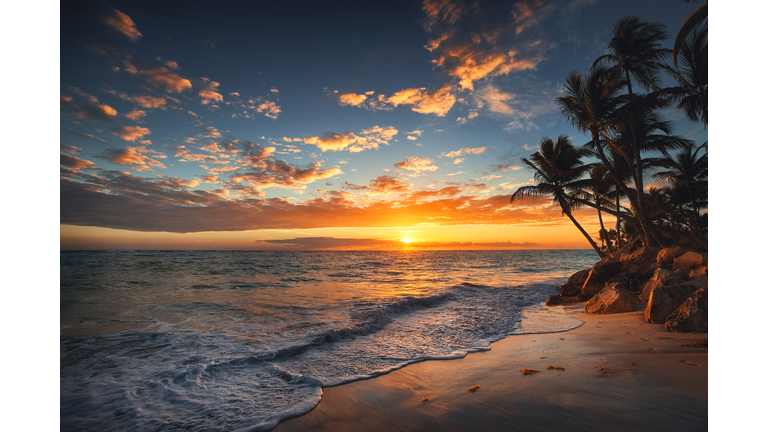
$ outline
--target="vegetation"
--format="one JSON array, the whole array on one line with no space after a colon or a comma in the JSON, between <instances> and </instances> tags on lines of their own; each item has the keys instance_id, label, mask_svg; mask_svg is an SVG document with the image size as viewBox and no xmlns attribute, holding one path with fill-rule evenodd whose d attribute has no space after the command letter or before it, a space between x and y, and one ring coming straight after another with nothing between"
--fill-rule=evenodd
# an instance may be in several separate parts
<instances>
[{"instance_id":1,"label":"vegetation","mask_svg":"<svg viewBox=\"0 0 768 432\"><path fill-rule=\"evenodd\" d=\"M694 247L707 247L707 143L697 145L691 141L672 134L672 123L662 118L662 110L672 106L689 120L707 126L707 7L705 3L690 15L676 37L673 50L661 47L668 36L665 25L644 21L633 15L617 21L606 54L597 58L587 73L572 71L566 76L563 95L555 100L564 118L579 131L587 134L592 139L579 148L573 145L568 137L562 136L555 141L544 136L539 151L521 161L532 170L537 184L520 188L511 196L511 201L532 197L551 196L601 257L626 243L638 240L649 246L684 245ZM599 246L574 218L573 209L594 207L600 222ZM616 217L615 229L606 230L603 218L604 213ZM667 73L677 85L662 88L661 73ZM649 177L666 185L659 187L646 187ZM687 4L699 1L683 0Z\"/></svg>"}]
</instances>

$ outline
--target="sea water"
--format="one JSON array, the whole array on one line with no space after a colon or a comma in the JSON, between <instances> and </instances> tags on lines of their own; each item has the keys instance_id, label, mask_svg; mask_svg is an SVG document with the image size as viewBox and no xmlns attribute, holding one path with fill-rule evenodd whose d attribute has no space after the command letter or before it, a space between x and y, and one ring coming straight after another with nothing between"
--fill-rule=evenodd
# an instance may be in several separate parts
<instances>
[{"instance_id":1,"label":"sea water","mask_svg":"<svg viewBox=\"0 0 768 432\"><path fill-rule=\"evenodd\" d=\"M421 360L459 358L468 353L488 349L491 342L517 332L556 332L579 326L576 319L549 319L546 313L535 314L526 329L521 328L522 314L536 308L574 272L591 266L599 258L592 250L546 250L542 251L411 251L395 252L307 251L61 251L60 261L60 429L69 431L178 430L269 430L282 420L308 412L320 401L323 387L369 378Z\"/></svg>"}]
</instances>

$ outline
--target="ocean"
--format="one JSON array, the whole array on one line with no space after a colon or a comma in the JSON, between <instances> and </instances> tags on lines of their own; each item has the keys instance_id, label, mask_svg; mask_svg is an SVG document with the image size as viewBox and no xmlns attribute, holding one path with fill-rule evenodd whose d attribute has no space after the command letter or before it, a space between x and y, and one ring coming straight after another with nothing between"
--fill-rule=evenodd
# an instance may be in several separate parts
<instances>
[{"instance_id":1,"label":"ocean","mask_svg":"<svg viewBox=\"0 0 768 432\"><path fill-rule=\"evenodd\" d=\"M405 251L399 252L303 251L60 251L60 429L64 431L189 430L224 431L271 429L282 420L309 412L322 398L322 388L377 376L421 360L461 358L468 353L489 349L489 344L510 334L556 332L580 326L581 321L562 315L556 318L540 306L574 272L590 267L599 259L593 250L529 250L521 251ZM522 313L526 313L526 328L521 327Z\"/></svg>"}]
</instances>

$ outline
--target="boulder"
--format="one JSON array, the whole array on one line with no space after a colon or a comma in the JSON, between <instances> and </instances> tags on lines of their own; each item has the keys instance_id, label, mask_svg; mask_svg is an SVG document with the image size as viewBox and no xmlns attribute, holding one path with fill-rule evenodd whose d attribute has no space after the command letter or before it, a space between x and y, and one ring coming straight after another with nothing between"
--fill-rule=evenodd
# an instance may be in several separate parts
<instances>
[{"instance_id":1,"label":"boulder","mask_svg":"<svg viewBox=\"0 0 768 432\"><path fill-rule=\"evenodd\" d=\"M666 322L669 315L673 312L691 296L699 287L686 284L680 284L676 285L656 286L652 291L645 310L644 315L646 322L658 324L662 324Z\"/></svg>"},{"instance_id":2,"label":"boulder","mask_svg":"<svg viewBox=\"0 0 768 432\"><path fill-rule=\"evenodd\" d=\"M706 266L707 264L707 254L690 251L674 259L673 264L673 269L677 270L678 269L688 267L694 268Z\"/></svg>"},{"instance_id":3,"label":"boulder","mask_svg":"<svg viewBox=\"0 0 768 432\"><path fill-rule=\"evenodd\" d=\"M658 253L657 258L657 262L663 266L668 268L672 266L674 259L687 252L687 249L679 246L675 246L673 247L661 249Z\"/></svg>"},{"instance_id":4,"label":"boulder","mask_svg":"<svg viewBox=\"0 0 768 432\"><path fill-rule=\"evenodd\" d=\"M691 295L683 304L670 314L665 323L665 327L667 331L676 332L685 332L708 333L708 288L700 288Z\"/></svg>"},{"instance_id":5,"label":"boulder","mask_svg":"<svg viewBox=\"0 0 768 432\"><path fill-rule=\"evenodd\" d=\"M581 291L581 289L590 272L590 269L586 269L573 274L568 280L565 284L560 287L559 292L560 296L574 296L578 295Z\"/></svg>"},{"instance_id":6,"label":"boulder","mask_svg":"<svg viewBox=\"0 0 768 432\"><path fill-rule=\"evenodd\" d=\"M591 297L598 293L612 277L616 276L622 269L623 263L617 259L610 257L608 257L595 264L590 271L581 289L581 292Z\"/></svg>"},{"instance_id":7,"label":"boulder","mask_svg":"<svg viewBox=\"0 0 768 432\"><path fill-rule=\"evenodd\" d=\"M651 293L655 287L666 285L679 284L685 280L672 271L660 268L655 271L653 275L644 286L639 297L641 301L646 302L649 300Z\"/></svg>"},{"instance_id":8,"label":"boulder","mask_svg":"<svg viewBox=\"0 0 768 432\"><path fill-rule=\"evenodd\" d=\"M706 273L694 277L684 283L687 285L697 286L695 287L699 288L708 287L708 276Z\"/></svg>"},{"instance_id":9,"label":"boulder","mask_svg":"<svg viewBox=\"0 0 768 432\"><path fill-rule=\"evenodd\" d=\"M681 278L686 280L688 279L688 275L693 271L693 267L689 267L688 266L684 267L681 267L674 270L674 273L678 275Z\"/></svg>"},{"instance_id":10,"label":"boulder","mask_svg":"<svg viewBox=\"0 0 768 432\"><path fill-rule=\"evenodd\" d=\"M622 255L620 259L623 266L622 270L630 275L634 275L647 270L652 265L657 263L657 257L660 249L655 247L641 247L636 250L628 254Z\"/></svg>"},{"instance_id":11,"label":"boulder","mask_svg":"<svg viewBox=\"0 0 768 432\"><path fill-rule=\"evenodd\" d=\"M704 267L695 268L689 272L688 277L689 279L693 279L697 277L702 275L706 276L708 273L708 266L702 266Z\"/></svg>"},{"instance_id":12,"label":"boulder","mask_svg":"<svg viewBox=\"0 0 768 432\"><path fill-rule=\"evenodd\" d=\"M580 301L578 297L572 296L564 296L554 295L547 298L546 302L546 306L555 306L560 305L577 303Z\"/></svg>"},{"instance_id":13,"label":"boulder","mask_svg":"<svg viewBox=\"0 0 768 432\"><path fill-rule=\"evenodd\" d=\"M608 314L628 312L632 312L636 310L637 296L619 283L606 284L600 292L588 301L585 307L585 312L589 314Z\"/></svg>"}]
</instances>

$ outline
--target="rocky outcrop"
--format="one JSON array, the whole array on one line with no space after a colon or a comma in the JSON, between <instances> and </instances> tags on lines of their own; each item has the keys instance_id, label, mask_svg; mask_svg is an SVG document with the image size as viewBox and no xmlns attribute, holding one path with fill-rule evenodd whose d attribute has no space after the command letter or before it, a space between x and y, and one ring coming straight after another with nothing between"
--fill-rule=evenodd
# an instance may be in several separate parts
<instances>
[{"instance_id":1,"label":"rocky outcrop","mask_svg":"<svg viewBox=\"0 0 768 432\"><path fill-rule=\"evenodd\" d=\"M632 252L621 256L620 260L622 263L622 272L631 275L637 275L638 273L647 272L652 266L657 264L657 257L661 248L651 247L642 247ZM656 269L654 268L651 272Z\"/></svg>"},{"instance_id":2,"label":"rocky outcrop","mask_svg":"<svg viewBox=\"0 0 768 432\"><path fill-rule=\"evenodd\" d=\"M674 259L673 264L673 269L677 270L684 268L692 268L690 269L706 266L707 264L707 254L690 251Z\"/></svg>"},{"instance_id":3,"label":"rocky outcrop","mask_svg":"<svg viewBox=\"0 0 768 432\"><path fill-rule=\"evenodd\" d=\"M565 284L560 287L559 292L559 296L575 296L579 294L590 272L590 269L586 269L578 272L572 275Z\"/></svg>"},{"instance_id":4,"label":"rocky outcrop","mask_svg":"<svg viewBox=\"0 0 768 432\"><path fill-rule=\"evenodd\" d=\"M673 263L674 259L688 251L684 248L677 246L673 246L675 247L665 248L660 250L657 256L657 262L661 264L664 268L671 268Z\"/></svg>"},{"instance_id":5,"label":"rocky outcrop","mask_svg":"<svg viewBox=\"0 0 768 432\"><path fill-rule=\"evenodd\" d=\"M648 280L639 296L639 300L646 302L649 300L652 291L657 287L667 285L673 285L683 283L684 279L672 271L661 268L655 271L652 277Z\"/></svg>"},{"instance_id":6,"label":"rocky outcrop","mask_svg":"<svg viewBox=\"0 0 768 432\"><path fill-rule=\"evenodd\" d=\"M645 320L650 323L661 324L665 323L669 315L673 312L691 296L699 287L686 284L677 284L675 285L664 285L655 287L651 293L644 314Z\"/></svg>"},{"instance_id":7,"label":"rocky outcrop","mask_svg":"<svg viewBox=\"0 0 768 432\"><path fill-rule=\"evenodd\" d=\"M588 275L582 287L581 291L583 295L581 298L585 297L590 298L602 290L607 282L622 271L623 263L619 260L608 256L593 266Z\"/></svg>"},{"instance_id":8,"label":"rocky outcrop","mask_svg":"<svg viewBox=\"0 0 768 432\"><path fill-rule=\"evenodd\" d=\"M609 314L636 311L637 296L620 283L606 284L604 288L586 303L585 312L589 314Z\"/></svg>"},{"instance_id":9,"label":"rocky outcrop","mask_svg":"<svg viewBox=\"0 0 768 432\"><path fill-rule=\"evenodd\" d=\"M547 298L546 302L546 306L555 306L560 305L571 304L580 302L579 298L574 296L564 296L554 295Z\"/></svg>"},{"instance_id":10,"label":"rocky outcrop","mask_svg":"<svg viewBox=\"0 0 768 432\"><path fill-rule=\"evenodd\" d=\"M708 333L708 288L704 287L697 290L680 306L668 317L664 325L667 331L676 332L685 332Z\"/></svg>"}]
</instances>

